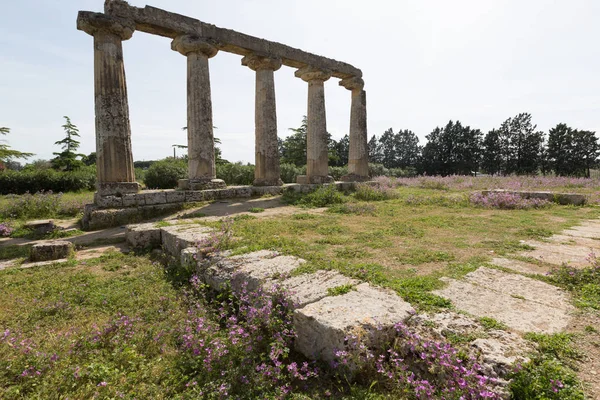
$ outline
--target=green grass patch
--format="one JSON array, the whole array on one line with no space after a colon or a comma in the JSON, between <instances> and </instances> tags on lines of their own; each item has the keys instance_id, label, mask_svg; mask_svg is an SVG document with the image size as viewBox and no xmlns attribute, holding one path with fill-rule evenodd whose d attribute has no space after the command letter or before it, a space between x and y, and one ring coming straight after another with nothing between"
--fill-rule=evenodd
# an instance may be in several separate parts
<instances>
[{"instance_id":1,"label":"green grass patch","mask_svg":"<svg viewBox=\"0 0 600 400\"><path fill-rule=\"evenodd\" d=\"M349 293L352 290L354 290L354 285L350 284L345 284L347 285L342 285L327 289L327 294L330 296L338 296Z\"/></svg>"},{"instance_id":2,"label":"green grass patch","mask_svg":"<svg viewBox=\"0 0 600 400\"><path fill-rule=\"evenodd\" d=\"M265 211L265 209L263 208L257 207L253 207L249 209L248 208L248 212L255 213L261 213Z\"/></svg>"},{"instance_id":3,"label":"green grass patch","mask_svg":"<svg viewBox=\"0 0 600 400\"><path fill-rule=\"evenodd\" d=\"M31 245L11 245L0 247L0 260L14 259L23 258L28 258L29 256Z\"/></svg>"}]
</instances>

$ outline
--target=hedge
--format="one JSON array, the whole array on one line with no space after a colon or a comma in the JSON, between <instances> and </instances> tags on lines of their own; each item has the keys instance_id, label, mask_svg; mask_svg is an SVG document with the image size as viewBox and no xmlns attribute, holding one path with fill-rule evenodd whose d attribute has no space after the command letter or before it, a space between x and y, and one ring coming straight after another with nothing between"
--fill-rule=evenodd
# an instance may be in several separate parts
<instances>
[{"instance_id":1,"label":"hedge","mask_svg":"<svg viewBox=\"0 0 600 400\"><path fill-rule=\"evenodd\" d=\"M14 194L35 193L44 191L61 192L75 192L85 190L94 190L96 181L96 171L95 166L88 166L72 172L61 172L50 169L27 171L16 171L8 170L0 173L0 194Z\"/></svg>"}]
</instances>

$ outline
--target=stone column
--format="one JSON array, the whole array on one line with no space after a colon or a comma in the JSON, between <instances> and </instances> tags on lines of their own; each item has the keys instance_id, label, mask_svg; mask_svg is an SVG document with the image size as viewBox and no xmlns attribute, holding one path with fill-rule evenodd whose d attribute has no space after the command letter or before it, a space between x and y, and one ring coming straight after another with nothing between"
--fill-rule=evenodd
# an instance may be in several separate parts
<instances>
[{"instance_id":1,"label":"stone column","mask_svg":"<svg viewBox=\"0 0 600 400\"><path fill-rule=\"evenodd\" d=\"M368 143L367 130L366 107L366 93L363 89L364 85L364 81L360 78L356 77L352 77L341 80L339 84L349 90L351 90L351 110L350 123L348 169L348 174L342 177L342 181L365 181L369 179L368 158Z\"/></svg>"},{"instance_id":2,"label":"stone column","mask_svg":"<svg viewBox=\"0 0 600 400\"><path fill-rule=\"evenodd\" d=\"M100 13L80 12L77 21L77 29L84 31L94 37L94 73L95 107L96 148L97 160L97 194L101 196L110 195L119 195L138 192L141 187L135 180L131 142L131 134L126 83L123 58L122 41L131 38L135 29L135 23L130 20L108 16Z\"/></svg>"},{"instance_id":3,"label":"stone column","mask_svg":"<svg viewBox=\"0 0 600 400\"><path fill-rule=\"evenodd\" d=\"M282 59L249 54L242 59L242 65L247 66L256 72L255 115L255 179L253 185L258 186L280 186L284 183L280 178L280 167L277 134L277 124L274 79L274 72L282 66Z\"/></svg>"},{"instance_id":4,"label":"stone column","mask_svg":"<svg viewBox=\"0 0 600 400\"><path fill-rule=\"evenodd\" d=\"M330 72L317 69L309 66L296 70L295 76L300 78L309 84L308 89L307 132L307 175L297 177L297 183L321 184L326 183L333 182L333 178L328 175L328 147L324 90L324 82L332 76Z\"/></svg>"},{"instance_id":5,"label":"stone column","mask_svg":"<svg viewBox=\"0 0 600 400\"><path fill-rule=\"evenodd\" d=\"M188 179L180 180L179 185L180 189L196 190L222 188L226 186L224 181L216 178L216 173L214 143L212 113L212 107L208 59L217 55L218 49L202 38L190 35L177 36L172 42L171 48L187 57L187 125L188 147Z\"/></svg>"}]
</instances>

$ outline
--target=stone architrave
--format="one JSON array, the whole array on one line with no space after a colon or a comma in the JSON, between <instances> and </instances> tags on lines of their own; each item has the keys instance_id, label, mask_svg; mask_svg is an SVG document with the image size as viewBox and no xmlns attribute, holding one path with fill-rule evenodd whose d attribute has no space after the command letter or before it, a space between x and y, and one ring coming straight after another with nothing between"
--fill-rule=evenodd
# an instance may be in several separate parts
<instances>
[{"instance_id":1,"label":"stone architrave","mask_svg":"<svg viewBox=\"0 0 600 400\"><path fill-rule=\"evenodd\" d=\"M333 178L328 175L328 146L326 122L326 116L324 92L324 82L331 77L331 73L326 71L307 66L296 71L295 76L300 78L308 83L307 135L307 176L298 176L297 183L320 184L333 182Z\"/></svg>"},{"instance_id":2,"label":"stone architrave","mask_svg":"<svg viewBox=\"0 0 600 400\"><path fill-rule=\"evenodd\" d=\"M205 39L192 35L182 35L177 37L172 41L171 48L187 57L187 110L188 160L188 179L179 181L179 189L210 189L226 187L225 182L216 178L216 173L210 81L208 60L217 54L218 49Z\"/></svg>"},{"instance_id":3,"label":"stone architrave","mask_svg":"<svg viewBox=\"0 0 600 400\"><path fill-rule=\"evenodd\" d=\"M369 179L368 160L368 141L367 128L366 105L366 93L363 89L364 85L364 81L358 77L342 79L339 84L347 89L351 91L351 112L350 123L349 146L348 169L348 174L342 177L342 181L365 181Z\"/></svg>"},{"instance_id":4,"label":"stone architrave","mask_svg":"<svg viewBox=\"0 0 600 400\"><path fill-rule=\"evenodd\" d=\"M130 39L135 31L135 23L131 20L113 17L101 13L79 12L76 28L94 36L94 69L95 113L97 168L97 186L99 195L123 194L134 193L140 191L140 185L135 180L131 142L131 134L126 83L123 58L122 41Z\"/></svg>"},{"instance_id":5,"label":"stone architrave","mask_svg":"<svg viewBox=\"0 0 600 400\"><path fill-rule=\"evenodd\" d=\"M282 186L283 182L280 177L280 167L277 134L277 123L274 78L274 74L282 65L282 59L253 54L243 57L242 65L247 66L256 72L255 115L255 175L254 186Z\"/></svg>"}]
</instances>

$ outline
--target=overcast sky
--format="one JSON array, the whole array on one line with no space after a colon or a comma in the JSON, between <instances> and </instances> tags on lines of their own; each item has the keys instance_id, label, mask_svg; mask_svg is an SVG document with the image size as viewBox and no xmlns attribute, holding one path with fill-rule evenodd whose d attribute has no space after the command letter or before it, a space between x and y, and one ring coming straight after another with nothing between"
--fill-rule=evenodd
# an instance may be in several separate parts
<instances>
[{"instance_id":1,"label":"overcast sky","mask_svg":"<svg viewBox=\"0 0 600 400\"><path fill-rule=\"evenodd\" d=\"M193 17L213 24L349 63L362 70L367 94L368 132L379 135L389 128L414 130L423 143L428 132L452 119L486 132L519 112L532 112L534 122L544 131L563 121L574 127L600 132L600 0L386 0L205 0L201 1L133 0L129 3L142 8L146 4ZM103 11L103 0L0 0L0 125L12 128L7 142L15 149L36 153L35 158L50 158L58 148L52 144L62 138L63 115L68 115L81 130L81 153L95 152L92 37L76 29L77 10ZM171 50L169 39L137 32L124 45L134 160L158 159L172 154L171 144L185 144L186 106L186 62L183 56ZM220 52L210 63L215 133L221 140L225 159L254 162L254 72L241 65L241 56ZM279 136L288 136L290 127L297 127L306 111L307 84L294 76L294 70L284 66L275 75ZM326 82L327 129L337 140L349 130L350 93L333 78Z\"/></svg>"}]
</instances>

